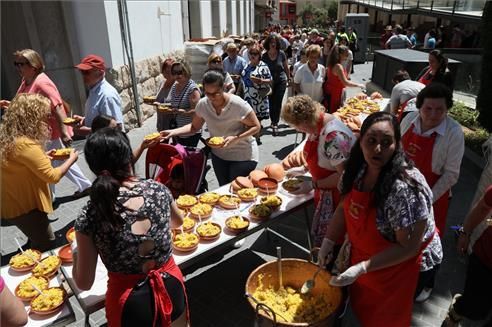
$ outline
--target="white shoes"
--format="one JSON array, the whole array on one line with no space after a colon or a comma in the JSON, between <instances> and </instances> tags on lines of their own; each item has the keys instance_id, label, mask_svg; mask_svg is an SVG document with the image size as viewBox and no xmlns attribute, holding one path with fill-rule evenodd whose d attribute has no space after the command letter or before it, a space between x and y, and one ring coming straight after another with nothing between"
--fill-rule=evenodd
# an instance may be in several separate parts
<instances>
[{"instance_id":1,"label":"white shoes","mask_svg":"<svg viewBox=\"0 0 492 327\"><path fill-rule=\"evenodd\" d=\"M415 298L415 302L420 303L426 302L425 301L429 298L431 294L433 289L431 288L424 288L419 295Z\"/></svg>"}]
</instances>

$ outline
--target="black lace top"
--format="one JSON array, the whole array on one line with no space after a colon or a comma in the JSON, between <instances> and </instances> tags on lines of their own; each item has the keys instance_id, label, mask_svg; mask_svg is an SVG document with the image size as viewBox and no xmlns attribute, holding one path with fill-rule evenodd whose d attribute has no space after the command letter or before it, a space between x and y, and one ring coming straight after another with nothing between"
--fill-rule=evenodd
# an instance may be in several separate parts
<instances>
[{"instance_id":1,"label":"black lace top","mask_svg":"<svg viewBox=\"0 0 492 327\"><path fill-rule=\"evenodd\" d=\"M102 224L91 208L90 202L84 207L82 213L75 221L75 230L92 238L100 256L108 271L131 274L142 273L143 263L154 260L156 268L167 261L171 255L171 238L170 225L172 196L169 190L163 185L152 180L138 180L131 190L121 187L118 201L117 210L124 222L123 226L116 230L107 224ZM137 235L132 232L131 225L139 219L149 219L151 224L145 235ZM144 203L138 210L132 210L122 205L132 197L143 197Z\"/></svg>"}]
</instances>

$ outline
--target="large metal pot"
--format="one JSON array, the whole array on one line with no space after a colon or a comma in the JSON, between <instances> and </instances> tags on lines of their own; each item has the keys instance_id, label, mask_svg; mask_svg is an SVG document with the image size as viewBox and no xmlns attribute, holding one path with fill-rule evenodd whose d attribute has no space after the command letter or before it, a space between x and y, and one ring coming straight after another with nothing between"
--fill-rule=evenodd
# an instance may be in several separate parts
<instances>
[{"instance_id":1,"label":"large metal pot","mask_svg":"<svg viewBox=\"0 0 492 327\"><path fill-rule=\"evenodd\" d=\"M269 307L259 304L252 298L248 295L248 301L255 310L257 314L271 321L274 326L317 326L322 327L332 326L341 307L342 303L342 289L329 285L331 275L328 271L322 270L316 278L314 287L311 292L314 296L329 292L332 293L337 300L334 304L336 308L331 314L321 320L311 324L305 323L292 323L278 322L278 317ZM306 260L289 258L290 259L282 259L282 265L283 285L299 290L307 279L311 279L317 269L316 265ZM271 285L277 289L279 284L279 279L276 260L266 263L256 268L249 276L246 283L245 290L247 295L253 294L258 287L258 275L263 274L262 282L264 288Z\"/></svg>"}]
</instances>

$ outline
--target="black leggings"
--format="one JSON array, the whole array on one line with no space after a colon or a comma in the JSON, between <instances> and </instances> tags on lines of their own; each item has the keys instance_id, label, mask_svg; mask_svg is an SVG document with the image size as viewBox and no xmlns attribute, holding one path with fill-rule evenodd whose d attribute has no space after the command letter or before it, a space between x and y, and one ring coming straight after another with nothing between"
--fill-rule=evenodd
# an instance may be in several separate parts
<instances>
[{"instance_id":1,"label":"black leggings","mask_svg":"<svg viewBox=\"0 0 492 327\"><path fill-rule=\"evenodd\" d=\"M131 292L123 307L121 324L124 326L138 326L142 327L147 326L152 326L155 312L154 307L154 298L150 284L147 280L142 286L135 286ZM186 303L184 290L179 280L169 274L165 274L163 278L165 286L172 303L173 307L171 315L171 321L173 321L180 317L182 313L186 310ZM160 325L160 319L158 319L157 325Z\"/></svg>"}]
</instances>

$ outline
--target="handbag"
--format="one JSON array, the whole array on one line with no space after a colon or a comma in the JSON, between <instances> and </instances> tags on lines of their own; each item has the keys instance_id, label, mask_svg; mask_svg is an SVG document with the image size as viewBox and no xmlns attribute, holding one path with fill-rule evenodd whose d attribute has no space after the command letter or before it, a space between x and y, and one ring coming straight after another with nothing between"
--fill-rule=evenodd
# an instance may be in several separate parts
<instances>
[{"instance_id":1,"label":"handbag","mask_svg":"<svg viewBox=\"0 0 492 327\"><path fill-rule=\"evenodd\" d=\"M260 87L258 90L258 92L260 99L263 99L272 94L272 89L270 85L265 85L267 86Z\"/></svg>"}]
</instances>

